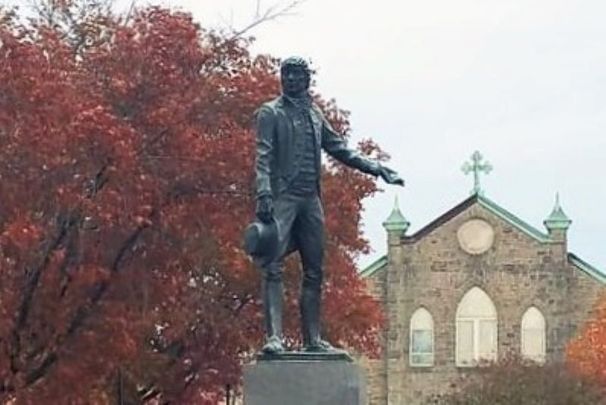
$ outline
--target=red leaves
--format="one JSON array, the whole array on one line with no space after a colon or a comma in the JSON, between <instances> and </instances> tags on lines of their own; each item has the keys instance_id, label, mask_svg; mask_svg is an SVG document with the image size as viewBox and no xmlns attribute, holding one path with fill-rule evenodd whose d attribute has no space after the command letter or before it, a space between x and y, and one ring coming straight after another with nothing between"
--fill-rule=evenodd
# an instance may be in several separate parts
<instances>
[{"instance_id":1,"label":"red leaves","mask_svg":"<svg viewBox=\"0 0 606 405\"><path fill-rule=\"evenodd\" d=\"M216 403L226 384L238 387L242 363L260 346L263 333L258 295L259 274L241 248L241 233L253 215L253 170L255 147L251 124L255 108L278 92L277 60L267 56L250 57L245 40L229 40L216 33L202 31L187 14L152 8L138 12L129 24L120 24L109 16L85 15L72 26L49 28L42 23L31 29L0 25L0 192L0 379L0 399L17 398L24 403L105 403L116 400L118 375L125 386L146 387L151 398L162 398L180 403ZM361 352L375 353L381 319L377 304L367 294L355 271L355 257L369 247L360 234L361 200L375 192L375 183L366 176L336 165L324 178L328 238L326 310L329 337ZM299 278L298 262L291 258L287 266L288 339L295 343L300 331L296 321ZM328 116L342 131L348 131L346 115L331 102L326 108ZM56 7L62 22L82 3L70 1ZM363 149L374 154L378 150L368 142Z\"/></svg>"},{"instance_id":2,"label":"red leaves","mask_svg":"<svg viewBox=\"0 0 606 405\"><path fill-rule=\"evenodd\" d=\"M28 218L22 216L14 218L11 222L6 224L4 231L1 236L5 244L12 245L17 249L22 251L31 249L35 249L40 240L42 233L39 225L34 223Z\"/></svg>"},{"instance_id":3,"label":"red leaves","mask_svg":"<svg viewBox=\"0 0 606 405\"><path fill-rule=\"evenodd\" d=\"M592 313L592 317L583 327L580 331L579 335L568 344L567 351L567 357L572 366L578 371L587 376L598 380L602 385L606 384L606 297L602 296L598 302Z\"/></svg>"}]
</instances>

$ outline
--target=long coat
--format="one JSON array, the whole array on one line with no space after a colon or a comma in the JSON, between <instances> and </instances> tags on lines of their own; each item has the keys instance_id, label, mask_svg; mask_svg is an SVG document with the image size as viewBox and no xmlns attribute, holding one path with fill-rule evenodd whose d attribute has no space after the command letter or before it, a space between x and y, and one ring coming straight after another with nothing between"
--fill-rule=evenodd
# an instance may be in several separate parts
<instances>
[{"instance_id":1,"label":"long coat","mask_svg":"<svg viewBox=\"0 0 606 405\"><path fill-rule=\"evenodd\" d=\"M296 158L302 155L295 150L300 143L295 142L295 136L301 136L304 124L291 101L286 96L280 96L275 99L263 104L257 112L256 185L256 192L257 198L267 195L271 195L276 198L287 190L289 186L298 174L300 165ZM369 174L378 175L379 169L378 163L363 157L357 151L349 149L344 139L337 134L325 118L317 105L312 103L310 107L310 113L315 139L316 151L317 173L321 171L321 152L320 147L333 157L345 164Z\"/></svg>"}]
</instances>

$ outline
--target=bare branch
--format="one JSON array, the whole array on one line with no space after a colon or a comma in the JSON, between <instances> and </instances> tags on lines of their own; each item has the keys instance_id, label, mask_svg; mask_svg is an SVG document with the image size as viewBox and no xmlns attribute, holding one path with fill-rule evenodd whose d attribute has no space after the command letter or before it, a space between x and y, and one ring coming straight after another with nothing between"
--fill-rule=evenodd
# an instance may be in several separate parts
<instances>
[{"instance_id":1,"label":"bare branch","mask_svg":"<svg viewBox=\"0 0 606 405\"><path fill-rule=\"evenodd\" d=\"M229 18L222 14L219 14L219 17L222 23L223 24L228 27L233 27L234 25L234 15L233 10L230 10L229 14Z\"/></svg>"},{"instance_id":2,"label":"bare branch","mask_svg":"<svg viewBox=\"0 0 606 405\"><path fill-rule=\"evenodd\" d=\"M256 3L256 8L254 16L254 19L258 19L260 16L261 4L261 0L257 0Z\"/></svg>"},{"instance_id":3,"label":"bare branch","mask_svg":"<svg viewBox=\"0 0 606 405\"><path fill-rule=\"evenodd\" d=\"M231 30L232 31L231 35L228 39L228 41L233 41L263 23L275 20L282 17L295 15L294 10L308 0L293 0L286 4L276 3L268 7L262 12L261 0L257 0L255 14L253 19L250 23L243 27L238 29L232 27Z\"/></svg>"},{"instance_id":4,"label":"bare branch","mask_svg":"<svg viewBox=\"0 0 606 405\"><path fill-rule=\"evenodd\" d=\"M131 18L136 8L136 0L131 0L131 2L128 10L124 17L124 20L123 25L127 25Z\"/></svg>"}]
</instances>

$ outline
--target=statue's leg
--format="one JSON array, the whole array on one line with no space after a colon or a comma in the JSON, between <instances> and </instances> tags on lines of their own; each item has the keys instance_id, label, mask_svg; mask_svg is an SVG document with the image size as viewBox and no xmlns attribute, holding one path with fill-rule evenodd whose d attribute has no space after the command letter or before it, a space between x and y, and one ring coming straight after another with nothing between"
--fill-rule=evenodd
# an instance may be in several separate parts
<instances>
[{"instance_id":1,"label":"statue's leg","mask_svg":"<svg viewBox=\"0 0 606 405\"><path fill-rule=\"evenodd\" d=\"M297 209L296 202L287 196L283 196L274 201L274 218L278 224L279 232L277 255L271 262L264 267L263 272L262 295L264 310L266 333L266 342L262 350L267 353L274 353L283 351L282 339L283 297L283 291L282 270L283 258L286 253L290 238L292 226L296 217Z\"/></svg>"},{"instance_id":2,"label":"statue's leg","mask_svg":"<svg viewBox=\"0 0 606 405\"><path fill-rule=\"evenodd\" d=\"M303 273L300 302L301 324L304 348L309 349L317 346L321 341L321 295L323 276L324 230L324 217L320 199L316 196L306 200L295 224L303 269Z\"/></svg>"},{"instance_id":3,"label":"statue's leg","mask_svg":"<svg viewBox=\"0 0 606 405\"><path fill-rule=\"evenodd\" d=\"M266 266L263 282L262 289L266 335L267 341L263 349L266 352L274 352L282 350L282 324L283 290L281 262L276 261Z\"/></svg>"}]
</instances>

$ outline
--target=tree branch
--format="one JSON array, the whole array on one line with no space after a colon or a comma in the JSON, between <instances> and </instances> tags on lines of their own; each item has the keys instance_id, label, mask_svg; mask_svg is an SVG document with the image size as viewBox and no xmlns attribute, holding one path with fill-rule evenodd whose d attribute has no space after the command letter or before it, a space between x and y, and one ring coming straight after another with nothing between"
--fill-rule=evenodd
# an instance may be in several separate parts
<instances>
[{"instance_id":1,"label":"tree branch","mask_svg":"<svg viewBox=\"0 0 606 405\"><path fill-rule=\"evenodd\" d=\"M40 263L31 270L27 275L27 280L22 298L17 314L15 326L12 332L10 362L12 371L17 372L19 368L17 364L21 349L20 333L27 321L31 308L34 294L39 285L39 280L44 269L48 266L52 252L56 250L64 241L68 234L69 229L78 223L77 215L69 214L67 217L59 221L59 228L57 234L47 245L45 249Z\"/></svg>"},{"instance_id":2,"label":"tree branch","mask_svg":"<svg viewBox=\"0 0 606 405\"><path fill-rule=\"evenodd\" d=\"M294 10L307 0L294 0L280 7L280 2L266 8L265 11L261 11L261 1L257 0L255 13L252 21L244 27L237 29L231 27L231 35L227 38L226 42L231 42L241 37L246 33L263 23L275 20L280 17L294 15Z\"/></svg>"},{"instance_id":3,"label":"tree branch","mask_svg":"<svg viewBox=\"0 0 606 405\"><path fill-rule=\"evenodd\" d=\"M123 25L126 26L131 19L136 7L136 0L131 0L131 2L129 6L129 8L124 18Z\"/></svg>"},{"instance_id":4,"label":"tree branch","mask_svg":"<svg viewBox=\"0 0 606 405\"><path fill-rule=\"evenodd\" d=\"M92 313L97 306L98 302L102 299L109 286L109 281L105 280L97 283L91 296L88 304L82 306L78 309L66 331L65 335L57 339L57 348L60 348L66 342L73 337L86 320ZM117 252L111 268L113 274L117 273L126 253L132 248L139 238L144 229L148 227L147 225L141 225L136 228L120 247ZM50 368L58 359L57 349L48 353L42 361L40 365L27 374L25 381L28 386L33 384L43 377Z\"/></svg>"}]
</instances>

